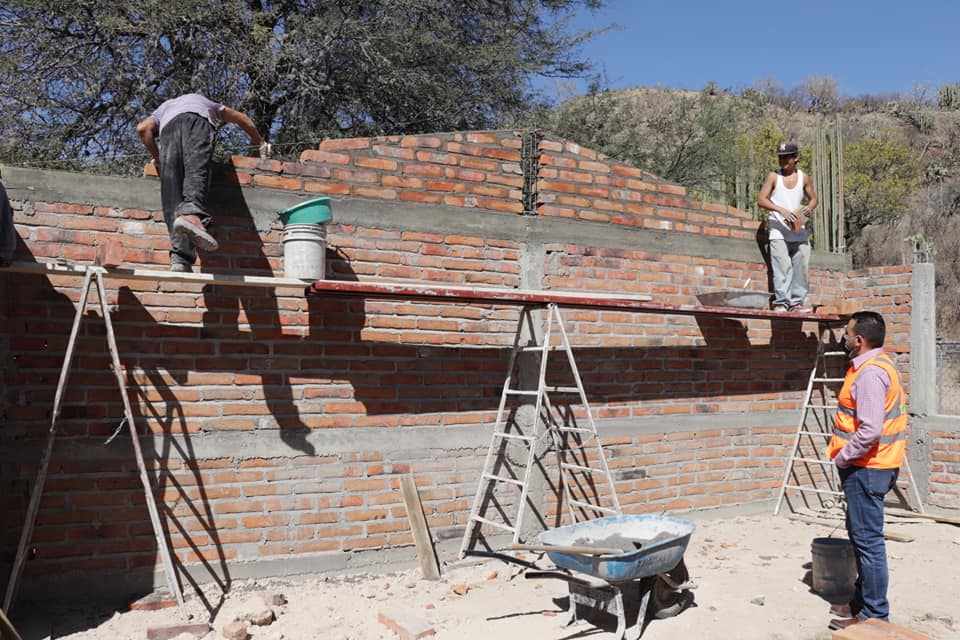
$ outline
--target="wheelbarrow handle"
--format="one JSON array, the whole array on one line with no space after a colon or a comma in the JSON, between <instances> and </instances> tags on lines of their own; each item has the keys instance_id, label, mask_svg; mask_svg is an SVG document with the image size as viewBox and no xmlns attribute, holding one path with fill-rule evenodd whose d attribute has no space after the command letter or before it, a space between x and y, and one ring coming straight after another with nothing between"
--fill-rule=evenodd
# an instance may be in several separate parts
<instances>
[{"instance_id":1,"label":"wheelbarrow handle","mask_svg":"<svg viewBox=\"0 0 960 640\"><path fill-rule=\"evenodd\" d=\"M530 569L540 570L540 567L533 563L517 558L505 553L491 551L473 550L464 551L464 557L480 557L497 559L507 563L514 564Z\"/></svg>"},{"instance_id":2,"label":"wheelbarrow handle","mask_svg":"<svg viewBox=\"0 0 960 640\"><path fill-rule=\"evenodd\" d=\"M543 552L550 551L561 553L584 555L620 555L627 552L621 548L612 548L585 546L534 545L522 544L511 544L506 547L510 550L523 551Z\"/></svg>"},{"instance_id":3,"label":"wheelbarrow handle","mask_svg":"<svg viewBox=\"0 0 960 640\"><path fill-rule=\"evenodd\" d=\"M577 584L583 586L590 586L590 583L586 580L561 571L528 571L523 574L525 579L557 578L567 582Z\"/></svg>"}]
</instances>

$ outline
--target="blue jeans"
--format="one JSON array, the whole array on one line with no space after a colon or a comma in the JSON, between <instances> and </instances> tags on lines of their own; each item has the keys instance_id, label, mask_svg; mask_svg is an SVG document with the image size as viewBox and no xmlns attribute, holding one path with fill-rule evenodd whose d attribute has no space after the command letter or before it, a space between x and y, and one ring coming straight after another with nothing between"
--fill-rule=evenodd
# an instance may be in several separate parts
<instances>
[{"instance_id":1,"label":"blue jeans","mask_svg":"<svg viewBox=\"0 0 960 640\"><path fill-rule=\"evenodd\" d=\"M191 265L196 261L196 250L188 237L173 233L173 224L178 216L188 214L198 215L205 228L210 224L210 216L206 210L210 176L210 167L213 150L214 128L206 118L192 113L185 113L177 116L165 126L159 139L161 198L163 212L171 240L171 261Z\"/></svg>"},{"instance_id":2,"label":"blue jeans","mask_svg":"<svg viewBox=\"0 0 960 640\"><path fill-rule=\"evenodd\" d=\"M806 242L789 242L779 239L770 239L769 244L771 265L773 276L774 297L773 305L790 307L803 305L809 290L808 277L808 269L810 253L810 245Z\"/></svg>"},{"instance_id":3,"label":"blue jeans","mask_svg":"<svg viewBox=\"0 0 960 640\"><path fill-rule=\"evenodd\" d=\"M846 502L846 526L849 538L854 547L856 564L858 572L851 608L861 619L876 618L887 621L889 614L889 603L887 596L889 577L883 532L884 518L884 496L894 487L900 469L879 469L851 466L845 469L838 469Z\"/></svg>"}]
</instances>

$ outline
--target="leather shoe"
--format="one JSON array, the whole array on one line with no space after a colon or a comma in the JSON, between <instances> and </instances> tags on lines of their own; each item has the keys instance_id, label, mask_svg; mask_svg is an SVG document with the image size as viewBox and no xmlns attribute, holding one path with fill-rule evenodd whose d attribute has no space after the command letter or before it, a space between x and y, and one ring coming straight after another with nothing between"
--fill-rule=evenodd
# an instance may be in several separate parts
<instances>
[{"instance_id":1,"label":"leather shoe","mask_svg":"<svg viewBox=\"0 0 960 640\"><path fill-rule=\"evenodd\" d=\"M831 619L828 625L828 629L835 630L842 630L864 621L863 619L858 616L845 619Z\"/></svg>"},{"instance_id":2,"label":"leather shoe","mask_svg":"<svg viewBox=\"0 0 960 640\"><path fill-rule=\"evenodd\" d=\"M835 604L830 607L829 611L830 615L837 616L843 618L850 618L854 616L850 605L846 604Z\"/></svg>"},{"instance_id":3,"label":"leather shoe","mask_svg":"<svg viewBox=\"0 0 960 640\"><path fill-rule=\"evenodd\" d=\"M173 227L174 232L185 236L191 240L196 247L206 251L218 251L219 245L215 238L204 228L198 216L189 214L179 216L174 222Z\"/></svg>"}]
</instances>

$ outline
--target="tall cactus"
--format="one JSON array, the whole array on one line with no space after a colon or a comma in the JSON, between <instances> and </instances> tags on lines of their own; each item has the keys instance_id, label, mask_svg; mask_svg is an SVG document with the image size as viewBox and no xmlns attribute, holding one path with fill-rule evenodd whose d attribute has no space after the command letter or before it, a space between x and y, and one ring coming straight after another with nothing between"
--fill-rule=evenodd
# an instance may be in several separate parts
<instances>
[{"instance_id":1,"label":"tall cactus","mask_svg":"<svg viewBox=\"0 0 960 640\"><path fill-rule=\"evenodd\" d=\"M815 136L811 172L811 176L819 197L819 204L813 216L813 247L820 250L842 253L845 247L843 221L842 129L838 114L831 126L826 126L822 116L818 117Z\"/></svg>"},{"instance_id":2,"label":"tall cactus","mask_svg":"<svg viewBox=\"0 0 960 640\"><path fill-rule=\"evenodd\" d=\"M938 106L944 110L960 110L960 83L956 83L941 86L938 93Z\"/></svg>"}]
</instances>

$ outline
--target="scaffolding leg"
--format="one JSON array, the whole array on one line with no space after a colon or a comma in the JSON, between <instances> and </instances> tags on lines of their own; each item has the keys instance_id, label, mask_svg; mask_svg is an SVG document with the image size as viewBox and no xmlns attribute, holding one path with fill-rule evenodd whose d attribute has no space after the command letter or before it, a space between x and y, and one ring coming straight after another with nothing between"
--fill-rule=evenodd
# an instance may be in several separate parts
<instances>
[{"instance_id":1,"label":"scaffolding leg","mask_svg":"<svg viewBox=\"0 0 960 640\"><path fill-rule=\"evenodd\" d=\"M130 433L140 477L144 490L146 503L156 539L157 547L160 553L169 589L174 593L181 613L185 615L183 596L173 565L165 534L161 525L151 483L146 468L136 429L133 413L120 361L104 285L101 275L102 271L98 270L95 276L100 300L100 305L106 329L106 333L114 371L123 402L126 420Z\"/></svg>"},{"instance_id":2,"label":"scaffolding leg","mask_svg":"<svg viewBox=\"0 0 960 640\"><path fill-rule=\"evenodd\" d=\"M64 391L71 367L78 333L81 321L86 308L93 272L88 269L83 282L81 297L76 312L61 370L52 411L47 440L31 495L26 517L15 558L9 578L2 610L9 612L16 595L19 579L22 572L28 546L31 540L56 436L56 424L61 411Z\"/></svg>"}]
</instances>

